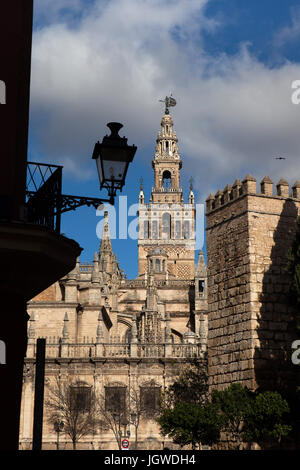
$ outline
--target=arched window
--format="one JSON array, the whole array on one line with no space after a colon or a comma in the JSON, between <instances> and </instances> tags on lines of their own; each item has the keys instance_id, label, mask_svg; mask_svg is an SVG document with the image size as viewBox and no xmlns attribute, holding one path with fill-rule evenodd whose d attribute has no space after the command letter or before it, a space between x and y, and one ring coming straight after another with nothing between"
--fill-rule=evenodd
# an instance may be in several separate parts
<instances>
[{"instance_id":1,"label":"arched window","mask_svg":"<svg viewBox=\"0 0 300 470\"><path fill-rule=\"evenodd\" d=\"M158 239L158 225L157 221L153 221L152 224L152 238L154 239Z\"/></svg>"},{"instance_id":2,"label":"arched window","mask_svg":"<svg viewBox=\"0 0 300 470\"><path fill-rule=\"evenodd\" d=\"M155 261L155 272L160 272L160 261L161 260L157 259Z\"/></svg>"},{"instance_id":3,"label":"arched window","mask_svg":"<svg viewBox=\"0 0 300 470\"><path fill-rule=\"evenodd\" d=\"M199 293L205 292L204 291L204 286L205 288L204 280L200 280L198 281L198 285Z\"/></svg>"},{"instance_id":4,"label":"arched window","mask_svg":"<svg viewBox=\"0 0 300 470\"><path fill-rule=\"evenodd\" d=\"M171 238L171 215L168 213L164 213L162 217L162 236L164 239L168 239Z\"/></svg>"},{"instance_id":5,"label":"arched window","mask_svg":"<svg viewBox=\"0 0 300 470\"><path fill-rule=\"evenodd\" d=\"M144 221L144 239L148 239L149 237L149 223L148 221Z\"/></svg>"},{"instance_id":6,"label":"arched window","mask_svg":"<svg viewBox=\"0 0 300 470\"><path fill-rule=\"evenodd\" d=\"M188 221L184 221L184 237L185 239L189 239L190 237L190 222Z\"/></svg>"},{"instance_id":7,"label":"arched window","mask_svg":"<svg viewBox=\"0 0 300 470\"><path fill-rule=\"evenodd\" d=\"M178 219L175 223L175 237L176 239L180 239L181 237L181 221L179 220Z\"/></svg>"},{"instance_id":8,"label":"arched window","mask_svg":"<svg viewBox=\"0 0 300 470\"><path fill-rule=\"evenodd\" d=\"M69 386L70 400L71 406L73 410L80 411L86 411L90 408L91 402L91 386L81 382L76 383Z\"/></svg>"},{"instance_id":9,"label":"arched window","mask_svg":"<svg viewBox=\"0 0 300 470\"><path fill-rule=\"evenodd\" d=\"M126 404L126 386L106 386L105 389L105 410L110 412L113 413L121 415L124 411Z\"/></svg>"},{"instance_id":10,"label":"arched window","mask_svg":"<svg viewBox=\"0 0 300 470\"><path fill-rule=\"evenodd\" d=\"M163 173L162 178L162 184L164 188L168 188L171 187L171 172L169 170L165 170Z\"/></svg>"},{"instance_id":11,"label":"arched window","mask_svg":"<svg viewBox=\"0 0 300 470\"><path fill-rule=\"evenodd\" d=\"M140 407L142 413L151 416L160 410L160 397L161 387L159 386L141 386L140 389Z\"/></svg>"}]
</instances>

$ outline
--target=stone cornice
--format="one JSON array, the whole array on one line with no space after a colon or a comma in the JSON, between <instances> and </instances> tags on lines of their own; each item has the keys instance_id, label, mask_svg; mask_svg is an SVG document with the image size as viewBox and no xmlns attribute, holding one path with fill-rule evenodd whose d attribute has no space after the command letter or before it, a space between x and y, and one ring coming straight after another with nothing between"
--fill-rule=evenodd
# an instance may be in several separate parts
<instances>
[{"instance_id":1,"label":"stone cornice","mask_svg":"<svg viewBox=\"0 0 300 470\"><path fill-rule=\"evenodd\" d=\"M75 308L78 306L78 302L74 302L54 301L28 301L27 303L27 307L32 308L46 308L55 306L56 308L65 307L71 307Z\"/></svg>"}]
</instances>

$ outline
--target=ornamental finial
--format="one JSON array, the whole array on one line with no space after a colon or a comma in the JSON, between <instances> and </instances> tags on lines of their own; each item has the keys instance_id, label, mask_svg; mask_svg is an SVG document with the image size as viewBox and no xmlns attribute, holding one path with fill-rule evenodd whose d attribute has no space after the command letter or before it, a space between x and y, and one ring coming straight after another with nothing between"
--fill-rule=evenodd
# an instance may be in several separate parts
<instances>
[{"instance_id":1,"label":"ornamental finial","mask_svg":"<svg viewBox=\"0 0 300 470\"><path fill-rule=\"evenodd\" d=\"M176 105L176 100L172 97L172 93L169 97L167 95L164 100L159 100L159 102L164 102L165 104L165 114L169 114L169 110L168 108Z\"/></svg>"}]
</instances>

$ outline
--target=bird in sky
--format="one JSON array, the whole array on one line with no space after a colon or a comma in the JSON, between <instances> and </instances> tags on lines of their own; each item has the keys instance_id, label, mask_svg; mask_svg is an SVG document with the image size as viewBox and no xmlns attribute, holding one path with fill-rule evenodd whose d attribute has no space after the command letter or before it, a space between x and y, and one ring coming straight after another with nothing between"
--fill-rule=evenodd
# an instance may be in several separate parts
<instances>
[{"instance_id":1,"label":"bird in sky","mask_svg":"<svg viewBox=\"0 0 300 470\"><path fill-rule=\"evenodd\" d=\"M283 157L274 157L275 159L280 160L284 160L287 158Z\"/></svg>"}]
</instances>

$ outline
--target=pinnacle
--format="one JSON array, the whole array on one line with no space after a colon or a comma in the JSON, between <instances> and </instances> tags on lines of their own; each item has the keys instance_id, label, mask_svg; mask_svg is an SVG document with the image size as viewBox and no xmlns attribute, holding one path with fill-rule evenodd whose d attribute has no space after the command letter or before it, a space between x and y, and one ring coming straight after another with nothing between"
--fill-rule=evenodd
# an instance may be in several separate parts
<instances>
[{"instance_id":1,"label":"pinnacle","mask_svg":"<svg viewBox=\"0 0 300 470\"><path fill-rule=\"evenodd\" d=\"M205 275L206 273L206 268L203 251L202 249L199 251L198 260L196 271L196 275Z\"/></svg>"},{"instance_id":2,"label":"pinnacle","mask_svg":"<svg viewBox=\"0 0 300 470\"><path fill-rule=\"evenodd\" d=\"M105 211L104 216L104 223L103 227L102 236L99 249L99 258L101 259L103 254L108 252L112 254L112 247L110 238L109 225L108 213L109 212Z\"/></svg>"}]
</instances>

